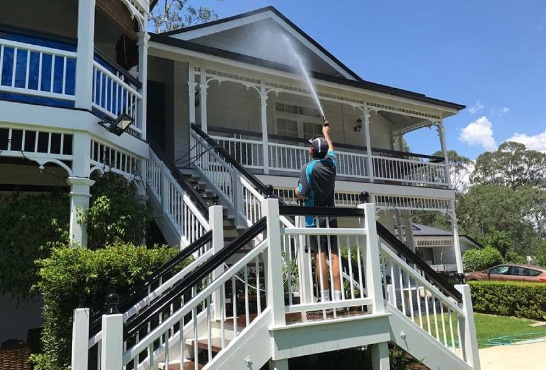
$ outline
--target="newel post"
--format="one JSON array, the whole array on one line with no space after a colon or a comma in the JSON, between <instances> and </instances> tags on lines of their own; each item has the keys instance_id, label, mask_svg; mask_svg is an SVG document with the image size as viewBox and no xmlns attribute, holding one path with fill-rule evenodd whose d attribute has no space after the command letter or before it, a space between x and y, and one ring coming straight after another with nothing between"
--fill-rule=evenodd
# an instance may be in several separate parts
<instances>
[{"instance_id":1,"label":"newel post","mask_svg":"<svg viewBox=\"0 0 546 370\"><path fill-rule=\"evenodd\" d=\"M281 238L280 227L279 204L277 199L271 198L266 198L262 203L262 214L267 217L267 238L268 242L266 267L267 269L267 306L272 308L273 322L274 327L280 327L285 326L285 304L284 295L283 272L283 262L281 254Z\"/></svg>"},{"instance_id":2,"label":"newel post","mask_svg":"<svg viewBox=\"0 0 546 370\"><path fill-rule=\"evenodd\" d=\"M71 370L88 370L88 355L89 351L88 347L89 339L89 332L90 310L89 308L82 308L83 304L83 300L80 301L80 306L73 311L73 324L72 341L71 364Z\"/></svg>"},{"instance_id":3,"label":"newel post","mask_svg":"<svg viewBox=\"0 0 546 370\"><path fill-rule=\"evenodd\" d=\"M463 310L465 314L464 318L462 318L463 322L459 324L459 339L461 342L461 346L463 357L472 367L473 370L481 370L478 348L476 332L470 288L469 284L458 284L454 286L462 295L463 301L458 306Z\"/></svg>"},{"instance_id":4,"label":"newel post","mask_svg":"<svg viewBox=\"0 0 546 370\"><path fill-rule=\"evenodd\" d=\"M213 254L216 254L221 251L224 246L223 214L223 207L219 205L214 205L209 208L209 222L212 232L213 230L212 239L212 246ZM221 292L219 288L213 294L212 299L214 317L219 320L221 316L220 314L222 309L221 300ZM213 281L224 273L224 265L222 264L212 272Z\"/></svg>"},{"instance_id":5,"label":"newel post","mask_svg":"<svg viewBox=\"0 0 546 370\"><path fill-rule=\"evenodd\" d=\"M119 296L115 293L109 293L106 298L107 308L107 312L102 318L102 329L101 352L101 369L122 369L123 345L123 314L120 314L118 310Z\"/></svg>"}]
</instances>

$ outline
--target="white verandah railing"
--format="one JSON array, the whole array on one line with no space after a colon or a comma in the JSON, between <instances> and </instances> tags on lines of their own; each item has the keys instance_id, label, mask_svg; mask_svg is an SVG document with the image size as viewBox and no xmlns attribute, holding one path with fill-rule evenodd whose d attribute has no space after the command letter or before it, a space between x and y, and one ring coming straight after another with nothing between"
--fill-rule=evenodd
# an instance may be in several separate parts
<instances>
[{"instance_id":1,"label":"white verandah railing","mask_svg":"<svg viewBox=\"0 0 546 370\"><path fill-rule=\"evenodd\" d=\"M404 185L446 187L447 183L444 164L430 161L425 161L415 157L406 156L398 158L390 154L372 153L372 169L368 168L368 156L365 152L342 150L336 149L337 163L337 175L341 177L360 179L371 181L381 181ZM262 141L249 139L234 138L222 136L213 136L214 139L245 167L262 170L266 173L270 171L298 174L303 165L309 161L308 147L304 145L298 145L268 142L268 163L264 163L263 158L264 147ZM404 154L400 152L400 157Z\"/></svg>"},{"instance_id":2,"label":"white verandah railing","mask_svg":"<svg viewBox=\"0 0 546 370\"><path fill-rule=\"evenodd\" d=\"M161 363L190 358L213 362L213 353L236 348L233 344L255 330L257 323L268 322L261 328L267 331L272 328L288 326L294 323L311 326L321 321L342 320L349 315L353 320L392 310L402 312L409 325L420 327L421 334L432 338L472 367L477 349L467 337L472 337L472 328L468 327L471 313L464 307L470 298L468 290L463 296L463 304L457 303L428 281L420 270L404 261L383 244L379 245L375 228L375 210L372 204L361 205L364 217L352 228L305 228L284 225L280 219L278 203L274 198L261 201L261 213L267 217L267 233L262 234L261 241L246 255L215 278L212 271L202 277L180 303L158 313L149 319L155 322L154 326L132 341L123 342L123 315L104 315L102 337L94 339L92 345L100 345L103 368L138 368L155 369ZM342 267L348 274L343 279L344 292L341 300L326 302L317 301L312 280L312 262L304 250L310 239L321 235L335 236L338 245L356 267ZM76 316L75 327L85 328L84 316ZM267 255L262 266L259 260L260 254ZM87 369L86 365L74 366L74 370ZM345 309L341 314L336 309ZM264 344L261 348L271 348Z\"/></svg>"},{"instance_id":3,"label":"white verandah railing","mask_svg":"<svg viewBox=\"0 0 546 370\"><path fill-rule=\"evenodd\" d=\"M77 94L76 67L77 54L75 50L76 46L68 42L28 36L23 37L15 33L8 32L10 36L22 39L17 41L6 38L0 38L0 93L10 94L9 99L15 98L19 101L66 107L73 107L75 103ZM130 129L140 135L142 128L140 119L137 115L137 107L143 99L138 87L133 85L139 83L136 79L127 78L128 74L110 61L106 61L97 50L93 62L93 79L92 86L86 87L92 90L92 101L88 103L98 112L110 119L116 119L121 113L125 113L134 118L135 125Z\"/></svg>"}]
</instances>

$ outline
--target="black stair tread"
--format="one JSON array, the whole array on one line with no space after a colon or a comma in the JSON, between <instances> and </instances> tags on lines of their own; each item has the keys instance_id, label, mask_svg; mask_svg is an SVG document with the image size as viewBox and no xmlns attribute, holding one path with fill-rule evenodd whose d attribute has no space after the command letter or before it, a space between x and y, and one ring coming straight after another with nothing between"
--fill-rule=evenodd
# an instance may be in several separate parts
<instances>
[{"instance_id":1,"label":"black stair tread","mask_svg":"<svg viewBox=\"0 0 546 370\"><path fill-rule=\"evenodd\" d=\"M194 370L195 368L195 362L191 361L184 361L181 368L181 364L177 363L176 364L172 364L166 365L162 367L162 370ZM201 369L205 366L201 364L197 364L197 369Z\"/></svg>"}]
</instances>

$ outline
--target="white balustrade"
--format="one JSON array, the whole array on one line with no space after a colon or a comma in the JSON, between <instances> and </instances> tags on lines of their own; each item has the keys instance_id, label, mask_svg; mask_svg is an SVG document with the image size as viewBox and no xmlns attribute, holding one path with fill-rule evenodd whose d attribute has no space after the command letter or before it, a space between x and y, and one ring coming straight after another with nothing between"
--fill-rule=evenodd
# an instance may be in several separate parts
<instances>
[{"instance_id":1,"label":"white balustrade","mask_svg":"<svg viewBox=\"0 0 546 370\"><path fill-rule=\"evenodd\" d=\"M372 155L372 174L368 167L367 154L363 153L336 150L337 175L348 178L371 180L388 181L394 183L421 186L447 186L445 175L445 164L428 162L410 158L397 158L380 155ZM247 168L264 169L294 174L298 174L303 166L310 161L308 145L294 145L270 142L268 146L269 162L266 167L263 161L262 141L234 138L230 138L215 136L214 139L223 147L240 163Z\"/></svg>"},{"instance_id":2,"label":"white balustrade","mask_svg":"<svg viewBox=\"0 0 546 370\"><path fill-rule=\"evenodd\" d=\"M141 130L139 117L137 117L138 102L142 100L142 94L135 88L125 82L123 76L119 73L115 74L97 61L93 61L93 75L92 98L93 107L104 114L111 118L116 118L124 112L135 119L135 127L130 128L138 132Z\"/></svg>"},{"instance_id":3,"label":"white balustrade","mask_svg":"<svg viewBox=\"0 0 546 370\"><path fill-rule=\"evenodd\" d=\"M151 149L146 168L146 178L152 194L157 202L161 205L166 217L179 234L183 245L187 246L205 234L210 228L208 222L195 204L182 187L178 183L167 168L154 153Z\"/></svg>"},{"instance_id":4,"label":"white balustrade","mask_svg":"<svg viewBox=\"0 0 546 370\"><path fill-rule=\"evenodd\" d=\"M221 137L215 137L212 138L217 141L218 144L226 149L239 163L247 168L263 169L263 144L259 141Z\"/></svg>"},{"instance_id":5,"label":"white balustrade","mask_svg":"<svg viewBox=\"0 0 546 370\"><path fill-rule=\"evenodd\" d=\"M73 101L75 100L75 75L76 53L69 51L3 39L0 39L0 91L15 93L22 93L33 96Z\"/></svg>"},{"instance_id":6,"label":"white balustrade","mask_svg":"<svg viewBox=\"0 0 546 370\"><path fill-rule=\"evenodd\" d=\"M447 186L445 174L445 164L439 163L426 162L413 159L385 157L384 156L372 155L373 162L374 178L380 180L406 183L412 185L424 185Z\"/></svg>"},{"instance_id":7,"label":"white balustrade","mask_svg":"<svg viewBox=\"0 0 546 370\"><path fill-rule=\"evenodd\" d=\"M387 299L392 309L396 309L411 320L438 342L462 358L462 351L458 348L461 342L459 336L459 326L465 319L466 314L459 306L456 300L445 294L425 278L424 272L414 265L397 256L387 245L381 243L380 248L384 280L384 288L387 293Z\"/></svg>"}]
</instances>

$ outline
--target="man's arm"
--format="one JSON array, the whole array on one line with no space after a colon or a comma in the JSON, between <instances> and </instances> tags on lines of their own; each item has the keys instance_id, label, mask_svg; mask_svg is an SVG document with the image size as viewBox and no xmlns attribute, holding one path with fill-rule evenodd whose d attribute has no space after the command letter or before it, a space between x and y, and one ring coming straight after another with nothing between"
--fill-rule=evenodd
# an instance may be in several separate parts
<instances>
[{"instance_id":1,"label":"man's arm","mask_svg":"<svg viewBox=\"0 0 546 370\"><path fill-rule=\"evenodd\" d=\"M328 144L328 151L334 151L334 147L333 142L330 135L330 129L329 124L327 125L325 124L328 123L329 122L325 119L324 118L325 125L324 123L322 129L323 135Z\"/></svg>"}]
</instances>

